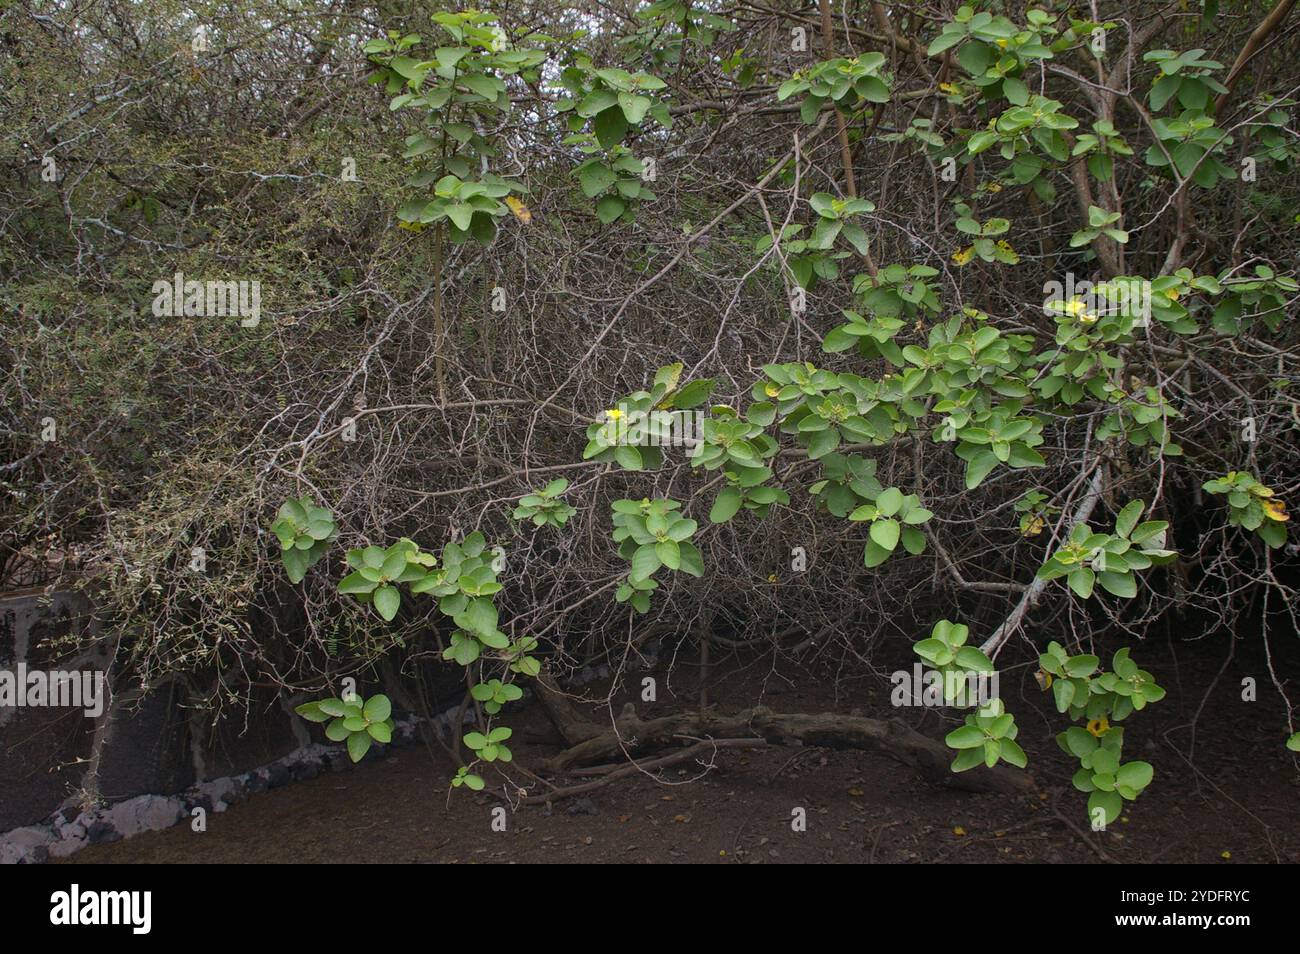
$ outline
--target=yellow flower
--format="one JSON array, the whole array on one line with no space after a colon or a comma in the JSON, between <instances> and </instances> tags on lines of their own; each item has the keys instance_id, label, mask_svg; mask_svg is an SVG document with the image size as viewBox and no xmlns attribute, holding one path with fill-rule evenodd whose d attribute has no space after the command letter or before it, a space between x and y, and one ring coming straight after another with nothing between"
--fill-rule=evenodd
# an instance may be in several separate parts
<instances>
[{"instance_id":1,"label":"yellow flower","mask_svg":"<svg viewBox=\"0 0 1300 954\"><path fill-rule=\"evenodd\" d=\"M1027 524L1022 532L1023 537L1031 537L1039 535L1043 531L1045 524L1042 516L1038 515L1033 517L1031 521Z\"/></svg>"},{"instance_id":2,"label":"yellow flower","mask_svg":"<svg viewBox=\"0 0 1300 954\"><path fill-rule=\"evenodd\" d=\"M974 253L974 247L971 246L953 253L952 260L957 266L963 266L972 260Z\"/></svg>"},{"instance_id":3,"label":"yellow flower","mask_svg":"<svg viewBox=\"0 0 1300 954\"><path fill-rule=\"evenodd\" d=\"M996 194L1002 192L1002 185L999 183L993 182L986 185L986 190L991 193Z\"/></svg>"},{"instance_id":4,"label":"yellow flower","mask_svg":"<svg viewBox=\"0 0 1300 954\"><path fill-rule=\"evenodd\" d=\"M777 575L775 573L768 575L767 582L774 584L778 581Z\"/></svg>"},{"instance_id":5,"label":"yellow flower","mask_svg":"<svg viewBox=\"0 0 1300 954\"><path fill-rule=\"evenodd\" d=\"M1286 511L1286 507L1284 501L1273 499L1265 499L1261 504L1267 517L1276 522L1285 522L1289 520L1289 515Z\"/></svg>"},{"instance_id":6,"label":"yellow flower","mask_svg":"<svg viewBox=\"0 0 1300 954\"><path fill-rule=\"evenodd\" d=\"M1000 38L996 40L996 44L1001 48L1005 49L1008 45L1008 40L1004 38Z\"/></svg>"},{"instance_id":7,"label":"yellow flower","mask_svg":"<svg viewBox=\"0 0 1300 954\"><path fill-rule=\"evenodd\" d=\"M607 417L612 421L616 421L622 418L623 414L621 410L616 408L605 411Z\"/></svg>"},{"instance_id":8,"label":"yellow flower","mask_svg":"<svg viewBox=\"0 0 1300 954\"><path fill-rule=\"evenodd\" d=\"M1075 298L1068 301L1060 301L1052 302L1051 305L1060 310L1062 314L1076 318L1082 323L1091 324L1097 320L1097 316L1091 313L1086 302L1079 298Z\"/></svg>"},{"instance_id":9,"label":"yellow flower","mask_svg":"<svg viewBox=\"0 0 1300 954\"><path fill-rule=\"evenodd\" d=\"M946 93L952 94L956 94L960 92L960 87L955 84L949 83L941 83L939 86L940 90Z\"/></svg>"},{"instance_id":10,"label":"yellow flower","mask_svg":"<svg viewBox=\"0 0 1300 954\"><path fill-rule=\"evenodd\" d=\"M1110 728L1107 717L1099 719L1090 720L1087 725L1087 731L1095 737L1099 738L1108 732Z\"/></svg>"},{"instance_id":11,"label":"yellow flower","mask_svg":"<svg viewBox=\"0 0 1300 954\"><path fill-rule=\"evenodd\" d=\"M764 390L765 394L770 397L776 397L780 392L780 387L774 383L769 383L765 385Z\"/></svg>"}]
</instances>

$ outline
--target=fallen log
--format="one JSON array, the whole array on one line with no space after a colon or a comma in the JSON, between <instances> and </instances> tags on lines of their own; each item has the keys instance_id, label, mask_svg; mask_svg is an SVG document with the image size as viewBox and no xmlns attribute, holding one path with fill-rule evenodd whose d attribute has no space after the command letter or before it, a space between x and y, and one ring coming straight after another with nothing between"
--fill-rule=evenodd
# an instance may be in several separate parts
<instances>
[{"instance_id":1,"label":"fallen log","mask_svg":"<svg viewBox=\"0 0 1300 954\"><path fill-rule=\"evenodd\" d=\"M800 744L828 748L879 751L911 767L931 783L964 790L1018 795L1036 791L1036 784L1030 774L1000 764L991 770L982 766L963 773L952 773L949 767L955 754L943 744L910 728L899 719L877 719L828 713L780 713L758 706L729 715L713 711L689 712L643 721L630 702L616 719L614 730L595 735L540 763L539 774L557 776L574 767L624 757L684 739L724 738L733 740L751 737L773 744Z\"/></svg>"}]
</instances>

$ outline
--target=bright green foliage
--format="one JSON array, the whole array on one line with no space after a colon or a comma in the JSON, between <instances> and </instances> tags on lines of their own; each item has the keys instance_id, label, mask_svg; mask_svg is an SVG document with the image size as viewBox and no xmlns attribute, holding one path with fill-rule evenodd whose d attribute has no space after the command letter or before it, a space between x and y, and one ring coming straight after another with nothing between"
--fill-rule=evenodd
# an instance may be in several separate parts
<instances>
[{"instance_id":1,"label":"bright green foliage","mask_svg":"<svg viewBox=\"0 0 1300 954\"><path fill-rule=\"evenodd\" d=\"M532 677L538 676L541 668L541 662L529 654L538 648L539 643L536 638L526 636L512 641L505 654L505 658L509 661L509 671Z\"/></svg>"},{"instance_id":2,"label":"bright green foliage","mask_svg":"<svg viewBox=\"0 0 1300 954\"><path fill-rule=\"evenodd\" d=\"M458 788L463 785L468 788L475 791L481 791L485 786L484 780L476 774L471 773L467 767L460 766L451 781L452 786Z\"/></svg>"},{"instance_id":3,"label":"bright green foliage","mask_svg":"<svg viewBox=\"0 0 1300 954\"><path fill-rule=\"evenodd\" d=\"M995 670L992 662L983 651L976 647L966 645L970 629L964 624L954 623L945 619L935 624L929 637L914 644L914 652L933 668L943 675L943 698L950 703L961 695L969 684L972 676L992 674Z\"/></svg>"},{"instance_id":4,"label":"bright green foliage","mask_svg":"<svg viewBox=\"0 0 1300 954\"><path fill-rule=\"evenodd\" d=\"M708 516L712 523L725 523L743 508L760 517L766 516L773 505L789 505L791 499L785 490L767 485L773 474L770 464L777 452L776 442L763 431L775 416L771 405L751 405L748 419L739 417L731 407L717 406L712 409L712 416L703 422L701 441L691 460L692 465L710 471L721 469L727 484L718 494Z\"/></svg>"},{"instance_id":5,"label":"bright green foliage","mask_svg":"<svg viewBox=\"0 0 1300 954\"><path fill-rule=\"evenodd\" d=\"M824 106L829 101L844 113L852 113L868 105L889 102L891 81L881 70L887 59L882 52L868 52L852 58L838 58L820 61L807 69L798 71L778 88L777 99L783 101L795 95L804 94L800 116L805 123L813 123Z\"/></svg>"},{"instance_id":6,"label":"bright green foliage","mask_svg":"<svg viewBox=\"0 0 1300 954\"><path fill-rule=\"evenodd\" d=\"M1069 243L1072 248L1090 244L1101 235L1121 244L1128 243L1128 233L1116 226L1122 216L1119 212L1109 213L1095 206L1090 206L1088 210L1088 226L1074 233Z\"/></svg>"},{"instance_id":7,"label":"bright green foliage","mask_svg":"<svg viewBox=\"0 0 1300 954\"><path fill-rule=\"evenodd\" d=\"M1135 571L1171 562L1178 554L1164 548L1169 523L1163 521L1138 522L1146 505L1142 501L1132 501L1118 514L1114 534L1096 533L1086 524L1077 524L1072 528L1067 542L1053 554L1037 573L1038 579L1051 580L1066 576L1069 587L1080 597L1086 599L1092 596L1096 584L1115 596L1128 599L1136 595Z\"/></svg>"},{"instance_id":8,"label":"bright green foliage","mask_svg":"<svg viewBox=\"0 0 1300 954\"><path fill-rule=\"evenodd\" d=\"M415 34L370 40L363 49L378 68L371 81L383 83L393 96L389 109L423 109L428 127L407 137L403 157L414 161L419 169L408 185L422 194L403 203L397 214L405 227L417 231L429 225L447 224L450 240L458 245L471 237L484 245L490 244L497 230L496 221L510 211L504 199L512 193L525 191L522 186L486 172L483 164L497 152L481 130L498 127L509 108L506 79L518 75L533 82L539 78L538 68L547 56L543 48L516 48L492 15L471 11L460 13L438 12L432 18L454 45L437 47L427 60L414 56L423 39ZM540 43L549 38L533 37Z\"/></svg>"},{"instance_id":9,"label":"bright green foliage","mask_svg":"<svg viewBox=\"0 0 1300 954\"><path fill-rule=\"evenodd\" d=\"M881 565L893 553L900 541L909 554L918 555L924 551L926 544L924 533L918 528L934 515L921 505L918 497L914 494L906 495L896 487L883 490L876 495L873 502L863 504L850 512L849 519L856 522L869 521L869 539L864 548L864 563L868 568Z\"/></svg>"},{"instance_id":10,"label":"bright green foliage","mask_svg":"<svg viewBox=\"0 0 1300 954\"><path fill-rule=\"evenodd\" d=\"M1132 156L1133 151L1111 122L1104 120L1093 123L1093 133L1082 133L1077 135L1075 145L1071 152L1071 158L1087 155L1087 167L1092 176L1100 182L1108 182L1113 178L1114 168L1114 156Z\"/></svg>"},{"instance_id":11,"label":"bright green foliage","mask_svg":"<svg viewBox=\"0 0 1300 954\"><path fill-rule=\"evenodd\" d=\"M575 145L588 157L574 171L584 195L597 200L596 213L603 225L619 219L631 222L637 202L654 200L655 196L645 183L646 166L623 144L629 135L648 126L647 120L653 120L666 129L672 125L667 102L653 95L667 86L662 80L642 71L631 72L618 68L597 68L586 54L577 54L560 75L560 80L569 95L557 102L556 111L568 114L569 136L563 141L567 145Z\"/></svg>"},{"instance_id":12,"label":"bright green foliage","mask_svg":"<svg viewBox=\"0 0 1300 954\"><path fill-rule=\"evenodd\" d=\"M332 741L345 743L351 760L356 763L366 754L373 742L388 743L392 741L394 722L391 716L391 704L386 695L377 694L364 701L354 695L351 699L329 698L306 703L295 708L295 712L309 721L328 724L324 733Z\"/></svg>"},{"instance_id":13,"label":"bright green foliage","mask_svg":"<svg viewBox=\"0 0 1300 954\"><path fill-rule=\"evenodd\" d=\"M310 567L319 561L338 534L332 511L315 505L309 496L286 500L279 510L276 519L269 528L277 536L282 548L282 559L290 581L296 584L301 582Z\"/></svg>"},{"instance_id":14,"label":"bright green foliage","mask_svg":"<svg viewBox=\"0 0 1300 954\"><path fill-rule=\"evenodd\" d=\"M953 207L957 217L955 224L958 231L973 238L972 245L954 254L953 259L956 264L964 265L976 254L982 261L1016 265L1021 259L1008 242L997 237L1007 233L1012 225L1008 219L997 217L981 222L974 218L972 208L964 202L956 202Z\"/></svg>"},{"instance_id":15,"label":"bright green foliage","mask_svg":"<svg viewBox=\"0 0 1300 954\"><path fill-rule=\"evenodd\" d=\"M361 602L372 602L383 619L392 621L401 603L399 586L406 584L411 595L428 594L438 598L438 610L456 625L442 654L445 660L482 671L485 664L496 660L506 671L536 678L542 663L530 654L539 644L532 636L513 640L499 629L499 615L492 597L503 588L497 580L499 550L489 555L483 535L475 531L459 543L446 544L440 558L425 552L413 541L405 537L385 549L375 546L348 551L347 561L355 570L338 584L341 592L354 594ZM386 742L391 739L390 704L385 696L374 696L362 706L337 700L324 700L299 707L298 713L316 722L336 717L325 733L334 741L346 741L354 762L363 756L372 738ZM469 692L488 715L497 715L505 704L523 697L522 688L500 678L476 680ZM503 743L512 734L508 727L495 727L483 732L471 731L462 738L466 746L484 761L511 761L511 752ZM548 485L538 497L537 512L553 517L561 511L546 508L568 485L562 480ZM452 780L453 786L481 790L486 782L463 766ZM567 510L557 525L562 525L574 511L561 503Z\"/></svg>"},{"instance_id":16,"label":"bright green foliage","mask_svg":"<svg viewBox=\"0 0 1300 954\"><path fill-rule=\"evenodd\" d=\"M1287 313L1286 307L1300 289L1300 282L1289 276L1279 275L1266 265L1255 265L1253 277L1231 274L1227 269L1217 278L1207 277L1199 280L1216 295L1222 294L1223 299L1213 312L1211 322L1216 331L1225 335L1239 335L1255 320L1259 320L1271 332L1278 332Z\"/></svg>"},{"instance_id":17,"label":"bright green foliage","mask_svg":"<svg viewBox=\"0 0 1300 954\"><path fill-rule=\"evenodd\" d=\"M844 519L864 502L873 502L884 488L876 478L877 461L859 456L834 453L821 458L823 479L814 483L808 490L829 512Z\"/></svg>"},{"instance_id":18,"label":"bright green foliage","mask_svg":"<svg viewBox=\"0 0 1300 954\"><path fill-rule=\"evenodd\" d=\"M1049 678L1045 681L1051 688L1058 711L1064 713L1068 711L1072 719L1086 718L1090 720L1111 719L1118 721L1165 697L1165 690L1156 684L1151 673L1140 669L1130 660L1127 646L1116 652L1112 661L1112 671L1097 673L1100 661L1095 655L1087 654L1069 656L1060 644L1053 641L1038 662Z\"/></svg>"},{"instance_id":19,"label":"bright green foliage","mask_svg":"<svg viewBox=\"0 0 1300 954\"><path fill-rule=\"evenodd\" d=\"M498 679L492 679L485 683L478 683L471 688L471 696L477 701L483 703L484 710L490 714L496 714L507 702L519 700L523 694L522 689L514 684L503 683Z\"/></svg>"},{"instance_id":20,"label":"bright green foliage","mask_svg":"<svg viewBox=\"0 0 1300 954\"><path fill-rule=\"evenodd\" d=\"M550 482L543 488L523 497L512 515L515 520L530 520L538 527L550 525L561 529L577 511L573 507L562 500L559 496L568 488L568 481L562 478Z\"/></svg>"},{"instance_id":21,"label":"bright green foliage","mask_svg":"<svg viewBox=\"0 0 1300 954\"><path fill-rule=\"evenodd\" d=\"M503 743L512 736L512 730L507 727L492 728L486 735L478 732L471 732L466 734L463 739L466 746L473 751L480 758L487 762L499 761L504 762L510 762L513 756L510 749Z\"/></svg>"},{"instance_id":22,"label":"bright green foliage","mask_svg":"<svg viewBox=\"0 0 1300 954\"><path fill-rule=\"evenodd\" d=\"M373 604L377 612L388 622L394 618L401 604L399 584L409 584L424 579L429 569L436 564L436 558L431 554L423 553L414 541L404 538L386 548L371 546L347 551L347 563L355 570L339 583L340 592L354 595L360 602Z\"/></svg>"},{"instance_id":23,"label":"bright green foliage","mask_svg":"<svg viewBox=\"0 0 1300 954\"><path fill-rule=\"evenodd\" d=\"M623 42L661 64L676 64L681 62L684 52L692 46L704 49L711 48L719 32L733 32L738 28L731 19L713 13L705 8L693 5L691 0L659 0L636 9L635 17L645 22L635 34ZM752 84L755 70L754 60L743 57L743 50L738 49L734 55L723 61L723 68L730 72L739 70L741 85Z\"/></svg>"},{"instance_id":24,"label":"bright green foliage","mask_svg":"<svg viewBox=\"0 0 1300 954\"><path fill-rule=\"evenodd\" d=\"M1120 762L1124 730L1120 728L1094 727L1088 730L1073 727L1057 736L1058 744L1065 752L1078 758L1081 766L1072 779L1075 789L1090 794L1087 811L1096 829L1111 824L1120 814L1124 800L1134 801L1152 780L1154 771L1150 764L1144 761Z\"/></svg>"},{"instance_id":25,"label":"bright green foliage","mask_svg":"<svg viewBox=\"0 0 1300 954\"><path fill-rule=\"evenodd\" d=\"M809 204L818 217L808 238L799 238L806 226L792 222L780 231L780 245L783 259L800 288L810 289L818 276L831 281L839 276L838 262L852 254L847 248L836 248L836 241L842 237L859 255L867 255L869 248L868 236L862 226L853 220L854 216L874 211L875 205L866 199L838 199L829 193L819 192L811 196ZM755 252L765 255L775 243L773 233L769 232L755 241Z\"/></svg>"},{"instance_id":26,"label":"bright green foliage","mask_svg":"<svg viewBox=\"0 0 1300 954\"><path fill-rule=\"evenodd\" d=\"M632 563L627 581L621 584L616 594L617 602L630 602L639 613L648 610L650 592L654 589L652 577L661 567L699 577L703 575L703 562L700 552L690 541L698 526L697 522L679 514L680 503L669 498L613 501L614 541L618 543L620 555Z\"/></svg>"},{"instance_id":27,"label":"bright green foliage","mask_svg":"<svg viewBox=\"0 0 1300 954\"><path fill-rule=\"evenodd\" d=\"M959 751L951 767L953 772L962 772L981 764L991 768L1000 760L1019 768L1027 766L1027 757L1015 739L1019 729L1012 715L1003 711L1001 699L994 699L979 710L966 716L964 725L950 732L945 739L946 745Z\"/></svg>"},{"instance_id":28,"label":"bright green foliage","mask_svg":"<svg viewBox=\"0 0 1300 954\"><path fill-rule=\"evenodd\" d=\"M1153 769L1146 762L1120 763L1124 729L1111 726L1111 721L1121 721L1134 711L1163 698L1166 691L1158 686L1150 673L1140 669L1129 657L1130 650L1126 647L1113 654L1112 671L1098 673L1099 659L1093 654L1069 656L1059 643L1052 642L1039 661L1046 676L1043 682L1052 688L1059 712L1069 711L1072 719L1087 719L1087 728L1072 727L1057 736L1058 743L1063 750L1080 759L1081 769L1074 775L1073 784L1078 790L1091 793L1087 809L1095 827L1111 823L1119 814L1123 799L1134 800L1152 779Z\"/></svg>"},{"instance_id":29,"label":"bright green foliage","mask_svg":"<svg viewBox=\"0 0 1300 954\"><path fill-rule=\"evenodd\" d=\"M614 461L627 470L655 469L663 463L663 448L677 442L685 420L680 413L695 408L706 401L714 386L712 379L700 379L683 384L680 380L683 367L680 362L657 369L651 390L634 392L620 399L615 407L606 411L603 419L588 426L586 433L588 440L583 456L583 460Z\"/></svg>"},{"instance_id":30,"label":"bright green foliage","mask_svg":"<svg viewBox=\"0 0 1300 954\"><path fill-rule=\"evenodd\" d=\"M1276 497L1273 490L1259 482L1250 472L1228 472L1225 477L1207 482L1202 486L1205 491L1218 495L1226 495L1229 509L1229 523L1255 533L1271 548L1281 547L1286 541L1286 523L1289 519L1285 504Z\"/></svg>"}]
</instances>

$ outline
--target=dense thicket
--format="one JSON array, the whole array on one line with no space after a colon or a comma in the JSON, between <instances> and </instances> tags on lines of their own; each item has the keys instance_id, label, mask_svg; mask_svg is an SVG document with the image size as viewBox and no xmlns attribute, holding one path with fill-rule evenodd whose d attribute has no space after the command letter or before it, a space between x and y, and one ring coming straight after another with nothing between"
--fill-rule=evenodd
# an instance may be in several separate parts
<instances>
[{"instance_id":1,"label":"dense thicket","mask_svg":"<svg viewBox=\"0 0 1300 954\"><path fill-rule=\"evenodd\" d=\"M96 592L123 686L182 672L198 702L222 706L261 684L317 694L384 658L396 669L441 652L454 629L432 602L406 598L391 624L339 588L345 550L410 538L433 551L475 529L504 550L501 628L540 639L554 673L654 635L865 662L881 635L923 638L940 618L963 619L991 653L1012 637L1083 645L1107 624L1140 636L1162 613L1207 610L1223 627L1294 639L1293 548L1274 547L1204 483L1245 471L1274 494L1245 502L1293 500L1300 484L1293 270L1300 239L1295 108L1298 16L1284 3L977 2L981 28L954 2L749 3L489 2L504 50L538 50L542 61L482 69L505 93L390 109L393 95L433 89L457 39L431 20L440 3L266 0L194 4L125 1L10 4L0 27L0 278L4 283L1 560L9 580L73 576ZM765 365L802 362L860 377L887 417L836 450L873 463L879 484L917 495L931 513L924 552L864 566L867 527L808 488L836 474L797 416L768 462L791 503L710 523L723 472L692 467L689 450L668 447L657 470L585 455L588 426L678 361L683 381L714 379L709 403L747 413ZM1047 356L971 384L1023 411L1040 443L973 482L944 397L928 387L892 395L885 375L943 366L935 335L974 334L983 327L1015 354ZM1136 574L1133 598L1072 596L1064 581L1031 585L1081 515L1108 533L1125 504L1141 499L1152 519L1169 520L1177 562ZM613 598L629 567L611 538L611 500L673 497L694 520L705 575L665 574L645 616ZM1055 284L1120 276L1156 281L1151 326L1129 324L1086 345L1111 363L1044 389L1089 322L1045 307ZM334 512L338 541L298 586L288 580L270 524L285 499L305 495ZM485 245L423 207L450 169L465 181L497 176L519 187ZM260 282L260 320L155 312L155 282L186 279ZM607 104L571 125L608 67L656 76L653 113L619 131ZM562 476L575 513L561 530L511 519L520 498ZM900 320L884 350L844 340L845 311ZM624 192L575 171L594 155L631 158ZM420 34L409 51L364 43Z\"/></svg>"}]
</instances>

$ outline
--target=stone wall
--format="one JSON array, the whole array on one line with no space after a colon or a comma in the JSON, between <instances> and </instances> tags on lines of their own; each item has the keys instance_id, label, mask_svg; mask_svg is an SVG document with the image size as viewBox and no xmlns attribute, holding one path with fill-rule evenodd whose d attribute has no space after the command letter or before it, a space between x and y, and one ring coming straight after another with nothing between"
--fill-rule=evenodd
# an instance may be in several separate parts
<instances>
[{"instance_id":1,"label":"stone wall","mask_svg":"<svg viewBox=\"0 0 1300 954\"><path fill-rule=\"evenodd\" d=\"M173 796L211 779L239 775L282 758L310 741L302 721L292 716L287 703L272 691L256 695L247 710L225 712L215 723L186 707L186 687L180 679L169 680L142 696L137 692L106 692L108 700L101 715L91 719L81 709L0 705L0 832L43 822L58 810L95 802L109 805L145 794ZM16 672L21 663L31 670L106 670L107 656L92 654L73 660L56 656L50 642L70 632L97 633L90 601L78 591L30 588L0 593L0 671Z\"/></svg>"}]
</instances>

